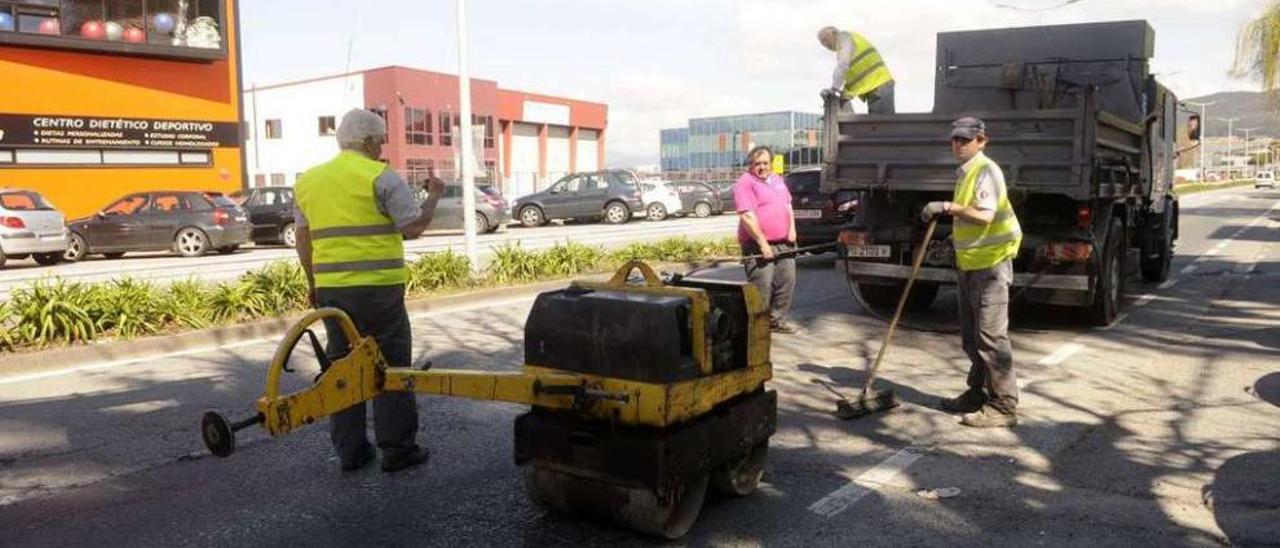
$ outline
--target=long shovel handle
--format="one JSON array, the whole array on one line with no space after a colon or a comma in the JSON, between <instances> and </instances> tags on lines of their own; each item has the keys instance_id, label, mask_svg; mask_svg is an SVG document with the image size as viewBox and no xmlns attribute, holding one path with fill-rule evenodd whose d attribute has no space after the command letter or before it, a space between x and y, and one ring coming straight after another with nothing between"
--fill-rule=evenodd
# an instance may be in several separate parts
<instances>
[{"instance_id":1,"label":"long shovel handle","mask_svg":"<svg viewBox=\"0 0 1280 548\"><path fill-rule=\"evenodd\" d=\"M922 245L916 251L914 256L912 270L897 304L896 310L890 322L885 338L864 384L862 392L864 396L868 394L873 384L880 366L890 346L898 323L915 280L921 267L924 256L931 241L937 222L936 215L928 224Z\"/></svg>"}]
</instances>

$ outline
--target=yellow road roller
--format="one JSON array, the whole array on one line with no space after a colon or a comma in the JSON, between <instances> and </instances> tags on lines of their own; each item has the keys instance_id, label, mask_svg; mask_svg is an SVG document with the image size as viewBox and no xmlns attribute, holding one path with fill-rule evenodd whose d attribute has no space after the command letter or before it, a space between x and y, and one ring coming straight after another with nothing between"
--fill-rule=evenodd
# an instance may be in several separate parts
<instances>
[{"instance_id":1,"label":"yellow road roller","mask_svg":"<svg viewBox=\"0 0 1280 548\"><path fill-rule=\"evenodd\" d=\"M695 523L709 486L729 496L746 496L755 490L765 466L769 438L776 430L776 393L764 386L772 375L768 313L754 287L743 283L673 277L663 280L645 263L631 262L605 282L574 281L566 288L538 295L525 323L524 362L521 371L495 372L469 370L389 368L373 338L360 335L344 312L329 307L311 312L289 330L272 358L263 396L257 400L255 415L235 422L212 410L201 418L202 439L213 455L228 456L235 450L235 431L257 424L276 437L386 392L400 391L527 404L531 409L515 418L514 461L523 468L526 491L533 501L552 509L671 539L682 537ZM291 394L280 394L279 384L294 348L306 334L319 350L311 325L328 318L336 319L352 345L349 354L329 360L320 353L322 372L309 387Z\"/></svg>"}]
</instances>

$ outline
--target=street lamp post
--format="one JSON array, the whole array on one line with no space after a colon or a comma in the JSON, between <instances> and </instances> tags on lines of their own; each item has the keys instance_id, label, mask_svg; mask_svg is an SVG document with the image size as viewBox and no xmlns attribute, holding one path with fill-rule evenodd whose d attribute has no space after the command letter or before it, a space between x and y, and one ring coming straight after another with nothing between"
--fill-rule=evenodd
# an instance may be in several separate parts
<instances>
[{"instance_id":1,"label":"street lamp post","mask_svg":"<svg viewBox=\"0 0 1280 548\"><path fill-rule=\"evenodd\" d=\"M1245 134L1245 155L1246 159L1245 166L1246 172L1245 174L1247 178L1251 158L1250 155L1250 133L1259 129L1257 126L1252 128L1242 128L1237 131L1243 131Z\"/></svg>"},{"instance_id":2,"label":"street lamp post","mask_svg":"<svg viewBox=\"0 0 1280 548\"><path fill-rule=\"evenodd\" d=\"M478 271L479 265L477 247L475 194L472 131L472 116L467 43L466 0L456 0L458 36L460 112L459 127L461 140L459 144L459 162L461 171L463 206L464 249L472 269Z\"/></svg>"},{"instance_id":3,"label":"street lamp post","mask_svg":"<svg viewBox=\"0 0 1280 548\"><path fill-rule=\"evenodd\" d=\"M1234 117L1230 118L1219 118L1218 121L1223 121L1228 123L1227 140L1226 161L1231 162L1232 145L1233 139L1232 135L1233 133L1233 123L1241 118L1238 117ZM1228 163L1227 172L1228 179L1230 176L1230 166Z\"/></svg>"},{"instance_id":4,"label":"street lamp post","mask_svg":"<svg viewBox=\"0 0 1280 548\"><path fill-rule=\"evenodd\" d=\"M1190 101L1183 101L1184 104L1195 106L1201 108L1200 127L1199 174L1199 180L1202 182L1207 180L1205 158L1205 154L1208 124L1207 111L1207 107L1216 104L1216 102L1199 103Z\"/></svg>"}]
</instances>

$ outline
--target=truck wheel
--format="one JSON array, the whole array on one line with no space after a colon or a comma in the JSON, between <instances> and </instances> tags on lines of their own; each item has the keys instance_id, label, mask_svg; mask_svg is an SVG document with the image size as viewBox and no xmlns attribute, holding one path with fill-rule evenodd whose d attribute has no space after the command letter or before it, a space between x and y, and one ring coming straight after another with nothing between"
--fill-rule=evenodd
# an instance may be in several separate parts
<instances>
[{"instance_id":1,"label":"truck wheel","mask_svg":"<svg viewBox=\"0 0 1280 548\"><path fill-rule=\"evenodd\" d=\"M906 282L894 283L896 284L887 285L856 283L857 295L865 306L881 309L887 309L891 311L895 308ZM935 283L921 282L917 281L913 285L911 293L908 297L905 307L907 311L924 311L930 308L939 290L939 285Z\"/></svg>"},{"instance_id":2,"label":"truck wheel","mask_svg":"<svg viewBox=\"0 0 1280 548\"><path fill-rule=\"evenodd\" d=\"M1167 206L1161 220L1160 226L1156 229L1157 233L1152 238L1155 248L1150 254L1144 253L1141 262L1141 271L1144 280L1148 282L1164 282L1168 278L1171 267L1171 263L1173 252L1173 232L1171 228L1172 218L1171 206Z\"/></svg>"},{"instance_id":3,"label":"truck wheel","mask_svg":"<svg viewBox=\"0 0 1280 548\"><path fill-rule=\"evenodd\" d=\"M1117 218L1112 221L1108 232L1097 282L1093 304L1089 310L1090 323L1100 326L1107 326L1114 322L1119 313L1123 300L1125 285L1125 264L1126 254L1124 232L1125 228L1121 220Z\"/></svg>"}]
</instances>

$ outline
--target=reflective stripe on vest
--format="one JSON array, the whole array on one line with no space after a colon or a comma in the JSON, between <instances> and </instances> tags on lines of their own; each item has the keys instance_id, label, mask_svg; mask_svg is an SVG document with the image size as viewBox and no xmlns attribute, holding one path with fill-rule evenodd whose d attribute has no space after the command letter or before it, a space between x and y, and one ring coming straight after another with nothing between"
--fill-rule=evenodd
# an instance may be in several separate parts
<instances>
[{"instance_id":1,"label":"reflective stripe on vest","mask_svg":"<svg viewBox=\"0 0 1280 548\"><path fill-rule=\"evenodd\" d=\"M873 45L863 36L854 32L848 32L854 44L854 54L845 77L844 96L849 97L862 97L872 92L893 80L892 76L885 65L881 56Z\"/></svg>"},{"instance_id":2,"label":"reflective stripe on vest","mask_svg":"<svg viewBox=\"0 0 1280 548\"><path fill-rule=\"evenodd\" d=\"M387 168L384 164L350 151L343 151L333 160L307 171L299 180L295 188L296 204L306 218L312 243L312 261L316 287L378 286L404 284L406 277L402 236L391 219L379 211L375 194L376 179Z\"/></svg>"},{"instance_id":3,"label":"reflective stripe on vest","mask_svg":"<svg viewBox=\"0 0 1280 548\"><path fill-rule=\"evenodd\" d=\"M1016 257L1021 243L1022 235L1020 225L1009 200L1007 190L1002 184L997 189L997 208L992 222L986 225L968 222L958 217L954 219L952 237L959 269L967 271L991 268L1003 261ZM959 206L969 206L975 201L978 179L984 169L999 169L997 165L980 152L957 184L952 201Z\"/></svg>"}]
</instances>

